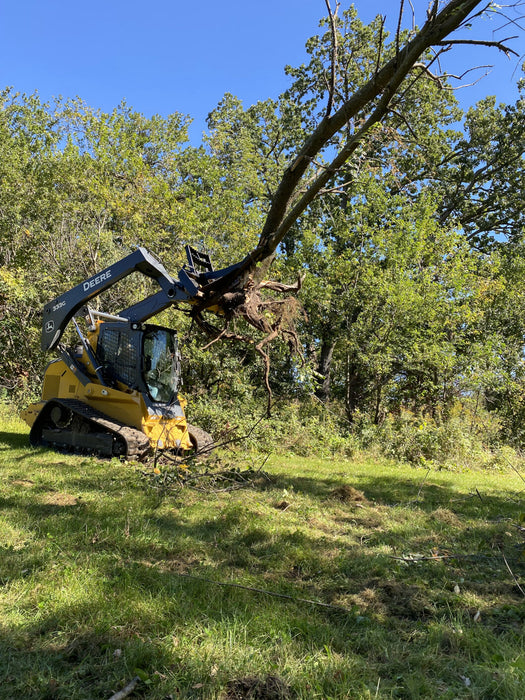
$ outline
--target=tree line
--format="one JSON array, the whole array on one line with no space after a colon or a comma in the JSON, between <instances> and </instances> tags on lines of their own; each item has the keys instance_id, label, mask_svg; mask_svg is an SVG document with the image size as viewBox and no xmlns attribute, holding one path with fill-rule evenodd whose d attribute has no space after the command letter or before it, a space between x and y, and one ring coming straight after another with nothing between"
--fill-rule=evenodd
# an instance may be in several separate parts
<instances>
[{"instance_id":1,"label":"tree line","mask_svg":"<svg viewBox=\"0 0 525 700\"><path fill-rule=\"evenodd\" d=\"M301 342L301 359L282 342L273 344L269 378L275 402L303 401L313 395L340 415L351 431L365 419L375 425L405 410L440 423L459 410L485 410L497 416L500 438L522 445L525 377L523 347L525 328L523 206L525 135L525 83L520 80L516 104L499 105L489 96L463 114L447 80L422 69L407 72L380 118L371 125L365 138L356 138L368 117L358 111L328 138L325 155L311 156L297 185L298 199L331 165L331 158L352 143L352 156L322 179L318 196L286 224L287 230L259 271L289 283L303 279L299 297L303 311L294 320ZM307 44L308 63L288 69L290 87L277 98L247 107L228 93L208 116L208 131L198 147L187 141L188 116L177 114L147 117L123 103L107 114L77 99L48 102L7 89L0 93L0 388L4 399L22 403L38 391L47 359L39 351L41 308L52 298L142 244L156 254L174 274L183 264L185 243L207 250L218 267L236 262L261 246L261 230L271 239L268 219L294 157L327 116L327 84L333 115L377 75L379 51L387 62L395 59L401 35L386 45L381 17L365 26L351 7L339 17L330 16ZM179 327L185 346L185 390L190 396L242 407L261 391L263 370L255 353L256 335L242 318L233 327L252 343L215 343L205 352L206 341L183 312L169 311L162 320ZM128 278L98 301L105 310L113 313L145 295L147 282Z\"/></svg>"}]
</instances>

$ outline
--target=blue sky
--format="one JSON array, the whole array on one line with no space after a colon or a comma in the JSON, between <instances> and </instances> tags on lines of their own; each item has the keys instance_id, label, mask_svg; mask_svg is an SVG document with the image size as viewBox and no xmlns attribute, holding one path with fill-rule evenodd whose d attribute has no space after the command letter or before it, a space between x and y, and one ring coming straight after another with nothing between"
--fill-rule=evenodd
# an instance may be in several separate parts
<instances>
[{"instance_id":1,"label":"blue sky","mask_svg":"<svg viewBox=\"0 0 525 700\"><path fill-rule=\"evenodd\" d=\"M288 84L283 68L287 64L298 65L306 59L304 42L317 31L319 19L326 14L325 0L222 0L148 0L94 0L84 3L61 0L0 0L0 87L13 86L15 90L28 93L36 91L46 100L54 96L81 97L92 107L111 111L123 98L135 109L147 115L181 112L195 119L190 132L193 141L198 142L205 127L206 116L226 92L234 93L247 106L259 100L277 96ZM495 94L500 102L514 102L517 96L516 84L525 52L525 41L523 35L513 46L523 58L509 60L495 51L462 51L458 65L495 63L495 69L475 87L462 89L459 95L463 105L471 104L488 94ZM386 14L391 27L397 23L398 0L355 0L361 18L368 21L377 13ZM424 20L428 0L413 0L420 23ZM499 21L483 22L484 35L490 38ZM501 38L517 32L508 28L494 36Z\"/></svg>"}]
</instances>

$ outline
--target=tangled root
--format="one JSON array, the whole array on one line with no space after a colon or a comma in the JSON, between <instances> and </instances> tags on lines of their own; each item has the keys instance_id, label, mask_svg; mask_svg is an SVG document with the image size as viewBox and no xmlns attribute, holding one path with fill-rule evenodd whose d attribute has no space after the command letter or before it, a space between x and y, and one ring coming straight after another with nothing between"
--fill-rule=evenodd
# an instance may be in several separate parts
<instances>
[{"instance_id":1,"label":"tangled root","mask_svg":"<svg viewBox=\"0 0 525 700\"><path fill-rule=\"evenodd\" d=\"M243 289L239 289L223 294L219 301L219 306L225 311L225 324L222 330L205 320L200 312L194 315L196 322L213 339L203 348L206 349L219 340L223 339L232 340L252 345L264 362L264 380L268 398L267 413L270 417L272 394L269 382L270 358L266 346L279 337L288 344L290 354L300 357L303 363L303 355L300 341L295 326L296 321L299 316L305 317L304 309L296 297L289 295L279 299L267 292L283 294L300 291L302 282L300 278L295 285L286 285L273 281L266 281L256 284L250 278ZM258 341L250 336L233 331L234 321L241 319L263 336Z\"/></svg>"}]
</instances>

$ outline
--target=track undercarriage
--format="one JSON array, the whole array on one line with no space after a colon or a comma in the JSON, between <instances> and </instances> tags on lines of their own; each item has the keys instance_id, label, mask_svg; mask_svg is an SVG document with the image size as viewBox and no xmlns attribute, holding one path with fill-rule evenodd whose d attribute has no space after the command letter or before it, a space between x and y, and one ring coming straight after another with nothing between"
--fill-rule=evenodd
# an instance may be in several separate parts
<instances>
[{"instance_id":1,"label":"track undercarriage","mask_svg":"<svg viewBox=\"0 0 525 700\"><path fill-rule=\"evenodd\" d=\"M150 444L146 435L140 431L105 415L81 401L70 399L57 399L48 400L33 425L30 434L30 443L35 446L40 445L91 452L104 457L121 457L140 460L150 451Z\"/></svg>"},{"instance_id":2,"label":"track undercarriage","mask_svg":"<svg viewBox=\"0 0 525 700\"><path fill-rule=\"evenodd\" d=\"M30 432L30 443L34 446L46 446L67 450L71 449L94 454L104 458L119 457L139 461L144 459L152 450L149 438L143 432L110 417L81 401L73 399L56 399L48 400L34 422ZM201 454L207 454L213 448L213 438L201 428L187 424L187 429L194 452Z\"/></svg>"}]
</instances>

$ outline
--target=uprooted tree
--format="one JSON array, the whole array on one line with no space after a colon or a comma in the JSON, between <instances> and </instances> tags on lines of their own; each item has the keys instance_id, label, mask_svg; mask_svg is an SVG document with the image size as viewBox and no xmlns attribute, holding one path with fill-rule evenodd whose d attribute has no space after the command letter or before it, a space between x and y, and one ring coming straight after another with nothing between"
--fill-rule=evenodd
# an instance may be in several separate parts
<instances>
[{"instance_id":1,"label":"uprooted tree","mask_svg":"<svg viewBox=\"0 0 525 700\"><path fill-rule=\"evenodd\" d=\"M437 0L428 6L426 21L420 29L402 30L403 13L407 11L404 0L400 0L397 28L390 42L385 28L385 18L378 17L380 29L376 45L373 68L351 95L344 92L345 74L352 57L342 55L337 11L325 0L328 11L327 21L331 37L331 48L324 70L326 104L322 113L299 148L289 153L289 163L271 194L269 208L257 245L231 274L202 288L200 298L192 313L197 322L216 339L250 340L266 364L266 385L268 390L269 359L266 350L267 345L278 336L287 340L292 349L299 350L299 342L293 324L299 308L295 301L268 296L267 291L281 293L299 289L300 284L289 286L263 280L275 256L278 247L285 239L290 230L316 198L331 187L344 167L345 181L337 185L342 188L351 186L352 158L388 117L399 109L410 90L420 80L431 80L440 85L447 76L440 75L440 57L456 45L482 46L517 55L507 44L512 36L499 40L491 38L465 38L460 31L476 25L483 16L493 12L502 18L502 25L516 24L503 14L502 6L476 0L450 0L440 9ZM218 303L227 311L224 328L219 328L203 320L202 312ZM247 338L231 327L230 322L240 317L257 331L258 338Z\"/></svg>"}]
</instances>

